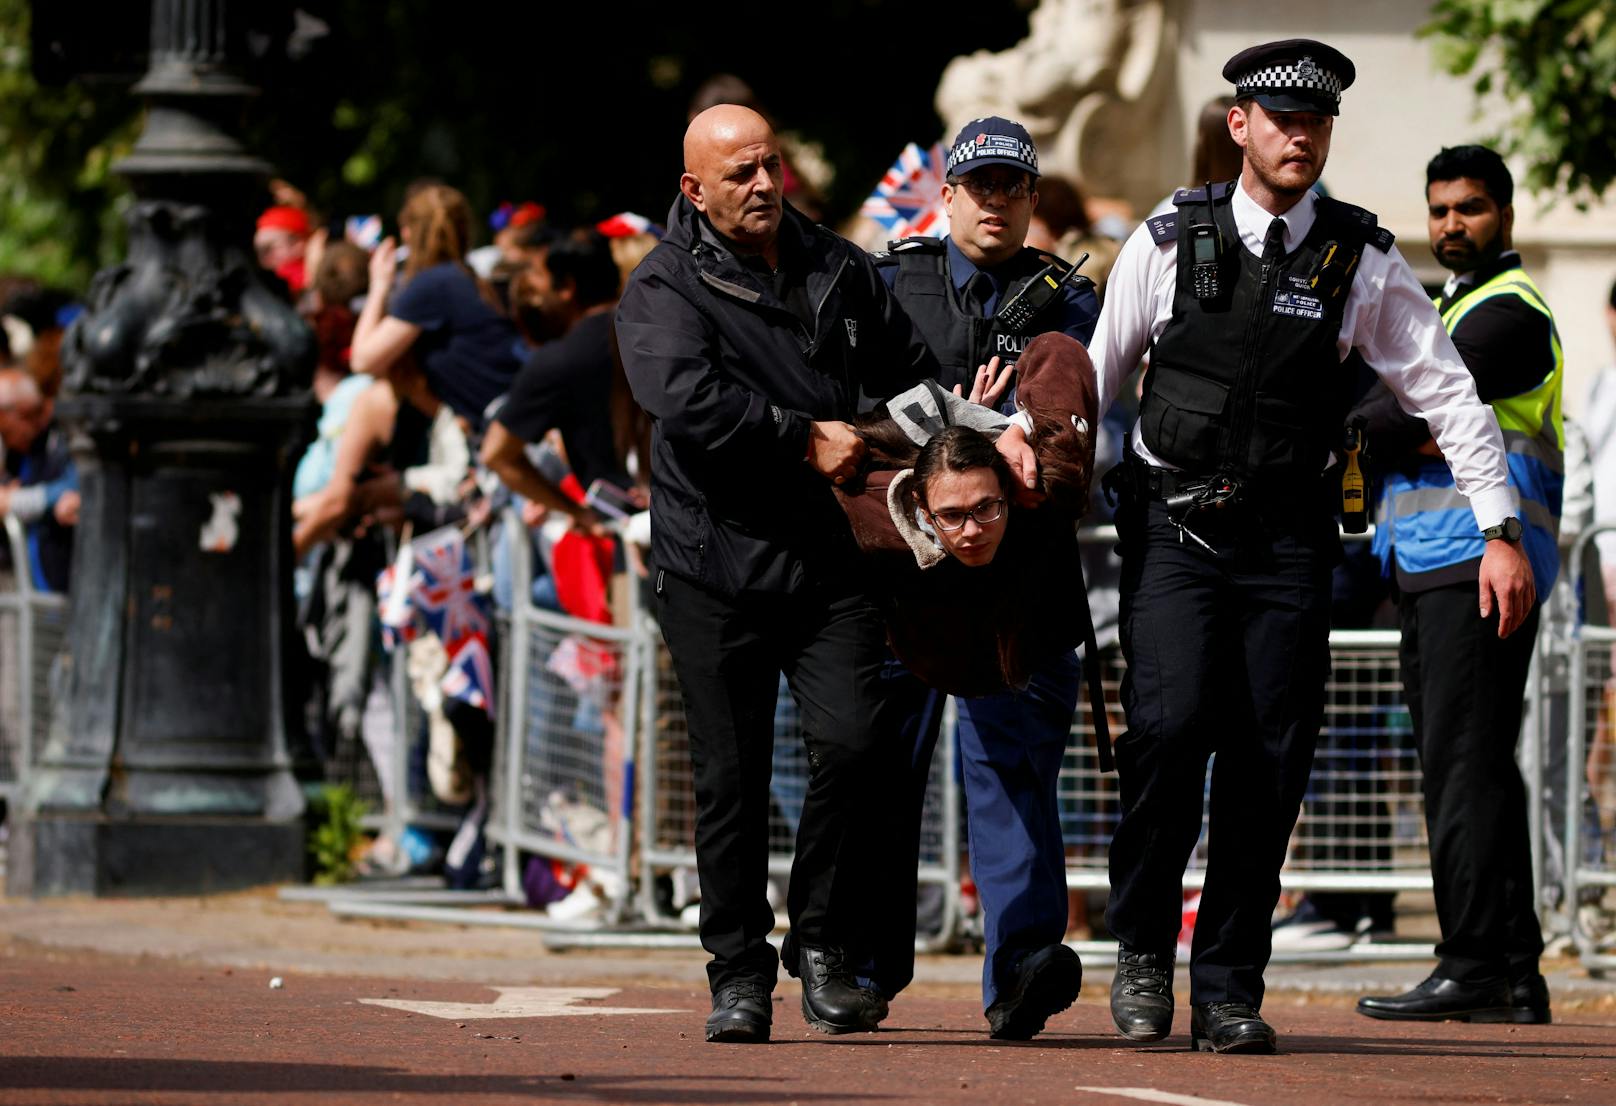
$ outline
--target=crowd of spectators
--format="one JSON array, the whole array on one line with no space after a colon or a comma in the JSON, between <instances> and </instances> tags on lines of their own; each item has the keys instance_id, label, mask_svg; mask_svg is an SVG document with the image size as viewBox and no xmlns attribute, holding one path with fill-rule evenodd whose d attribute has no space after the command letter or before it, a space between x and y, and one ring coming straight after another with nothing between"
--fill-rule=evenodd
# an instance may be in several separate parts
<instances>
[{"instance_id":1,"label":"crowd of spectators","mask_svg":"<svg viewBox=\"0 0 1616 1106\"><path fill-rule=\"evenodd\" d=\"M629 274L662 237L656 220L629 211L580 227L559 224L534 200L505 202L482 216L448 182L421 179L408 186L396 217L315 211L298 189L278 182L255 227L254 248L266 279L282 288L315 333L318 355L311 389L320 406L316 434L294 471L292 527L302 637L310 758L327 762L344 749L364 749L377 769L385 803L400 801L390 764L405 730L381 647L377 577L409 542L448 527L485 536L494 602L507 610L518 600L601 622L622 616L608 600L612 575L644 573L644 555L614 522L648 507L649 421L631 399L615 344L613 309ZM63 379L58 354L64 330L81 309L69 292L0 276L0 510L22 526L25 565L0 541L0 588L25 581L38 591L69 592L72 542L80 504L77 475L53 407ZM492 716L438 691L451 662L446 650L409 642L409 672L426 716L422 778L440 803L474 808L491 762ZM1027 243L1077 260L1102 293L1109 267L1134 223L1112 204L1085 197L1078 182L1046 173ZM1352 897L1338 918L1322 895L1278 939L1344 941L1391 928L1390 897ZM1384 582L1351 556L1339 579L1343 625L1388 624ZM1221 101L1208 104L1190 183L1233 176ZM786 188L790 202L816 217L823 215L811 146L787 142ZM1084 550L1102 644L1114 639L1115 569L1102 546ZM374 866L396 872L443 860L444 850L419 832L407 840L382 841L371 857ZM515 597L501 520L515 517L526 530L535 569L529 595ZM1131 417L1123 403L1103 426L1099 464L1116 457ZM750 102L750 91L726 78L704 88L691 113L710 102ZM598 711L572 720L609 743L614 720ZM873 227L849 223L837 229L865 246L880 244ZM1608 369L1593 397L1594 411L1604 411L1608 380ZM593 565L586 586L556 576ZM1367 796L1343 818L1378 814ZM1072 924L1082 930L1087 913L1078 894ZM1105 504L1096 499L1088 524L1104 523Z\"/></svg>"}]
</instances>

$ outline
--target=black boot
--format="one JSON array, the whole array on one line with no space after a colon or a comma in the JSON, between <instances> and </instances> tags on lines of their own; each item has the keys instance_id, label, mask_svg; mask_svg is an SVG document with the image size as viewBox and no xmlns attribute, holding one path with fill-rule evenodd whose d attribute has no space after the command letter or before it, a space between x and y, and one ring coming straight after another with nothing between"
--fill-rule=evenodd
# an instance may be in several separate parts
<instances>
[{"instance_id":1,"label":"black boot","mask_svg":"<svg viewBox=\"0 0 1616 1106\"><path fill-rule=\"evenodd\" d=\"M1212 1051L1219 1052L1272 1054L1276 1051L1276 1034L1255 1009L1242 1003L1209 1003L1192 1006L1191 1049L1199 1052L1204 1042Z\"/></svg>"},{"instance_id":2,"label":"black boot","mask_svg":"<svg viewBox=\"0 0 1616 1106\"><path fill-rule=\"evenodd\" d=\"M1012 1040L1028 1040L1043 1029L1048 1018L1070 1007L1077 997L1081 988L1082 970L1080 959L1074 951L1062 943L1039 949L1027 955L1018 966L1013 983L986 1011L991 1038Z\"/></svg>"},{"instance_id":3,"label":"black boot","mask_svg":"<svg viewBox=\"0 0 1616 1106\"><path fill-rule=\"evenodd\" d=\"M771 987L762 980L739 976L722 985L713 995L712 1010L705 1027L706 1041L732 1043L763 1043L769 1040L772 1017Z\"/></svg>"},{"instance_id":4,"label":"black boot","mask_svg":"<svg viewBox=\"0 0 1616 1106\"><path fill-rule=\"evenodd\" d=\"M1544 977L1538 972L1513 982L1510 989L1511 1009L1511 1021L1518 1024L1550 1024L1552 1020L1549 992Z\"/></svg>"},{"instance_id":5,"label":"black boot","mask_svg":"<svg viewBox=\"0 0 1616 1106\"><path fill-rule=\"evenodd\" d=\"M1114 1022L1121 1033L1135 1041L1152 1042L1165 1038L1171 1030L1174 1002L1172 988L1174 958L1172 953L1143 953L1123 945L1119 947L1118 964L1111 991L1110 1004Z\"/></svg>"},{"instance_id":6,"label":"black boot","mask_svg":"<svg viewBox=\"0 0 1616 1106\"><path fill-rule=\"evenodd\" d=\"M842 949L832 946L821 948L797 945L796 970L790 973L799 977L802 985L802 1012L809 1026L822 1032L834 1034L875 1030L888 1012L887 1001L873 990L860 987L846 966Z\"/></svg>"}]
</instances>

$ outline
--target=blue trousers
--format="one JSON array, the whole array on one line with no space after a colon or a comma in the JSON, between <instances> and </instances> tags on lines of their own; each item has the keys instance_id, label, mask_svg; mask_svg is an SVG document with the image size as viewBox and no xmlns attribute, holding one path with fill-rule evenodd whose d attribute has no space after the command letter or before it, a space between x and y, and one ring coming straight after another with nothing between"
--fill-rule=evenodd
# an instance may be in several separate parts
<instances>
[{"instance_id":1,"label":"blue trousers","mask_svg":"<svg viewBox=\"0 0 1616 1106\"><path fill-rule=\"evenodd\" d=\"M1081 684L1081 668L1075 652L1056 654L1038 667L1025 690L957 701L959 753L968 819L970 864L984 918L985 954L983 977L984 1007L991 1006L1027 954L1064 939L1067 918L1064 847L1057 796L1058 780ZM926 687L894 661L884 675L889 696L901 704L904 736L915 750L891 850L892 864L873 962L866 981L892 997L913 979L916 873L924 796L940 728L943 694Z\"/></svg>"}]
</instances>

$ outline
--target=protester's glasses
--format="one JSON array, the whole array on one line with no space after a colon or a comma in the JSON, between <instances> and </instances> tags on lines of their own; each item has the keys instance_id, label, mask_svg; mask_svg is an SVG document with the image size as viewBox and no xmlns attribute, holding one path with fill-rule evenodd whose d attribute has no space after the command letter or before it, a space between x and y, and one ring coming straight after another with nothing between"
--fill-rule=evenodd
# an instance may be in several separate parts
<instances>
[{"instance_id":1,"label":"protester's glasses","mask_svg":"<svg viewBox=\"0 0 1616 1106\"><path fill-rule=\"evenodd\" d=\"M995 179L967 176L950 182L962 187L973 197L979 200L987 200L996 193L1000 193L1008 200L1017 200L1025 198L1030 192L1029 182L1023 177L1012 179Z\"/></svg>"},{"instance_id":2,"label":"protester's glasses","mask_svg":"<svg viewBox=\"0 0 1616 1106\"><path fill-rule=\"evenodd\" d=\"M980 504L969 510L947 510L939 512L928 511L928 515L939 530L950 532L960 530L968 519L973 520L983 527L999 520L1004 512L1006 501L1002 496Z\"/></svg>"}]
</instances>

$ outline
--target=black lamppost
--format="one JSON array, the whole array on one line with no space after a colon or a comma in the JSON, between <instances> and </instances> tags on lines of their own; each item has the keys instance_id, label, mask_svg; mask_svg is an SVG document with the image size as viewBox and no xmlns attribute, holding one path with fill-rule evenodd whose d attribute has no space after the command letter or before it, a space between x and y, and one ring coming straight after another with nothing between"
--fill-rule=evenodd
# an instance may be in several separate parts
<instances>
[{"instance_id":1,"label":"black lamppost","mask_svg":"<svg viewBox=\"0 0 1616 1106\"><path fill-rule=\"evenodd\" d=\"M10 858L10 887L25 893L156 893L220 889L296 877L303 871L302 797L288 767L283 652L291 625L290 478L297 453L312 431L313 336L289 306L262 282L251 244L254 210L270 166L247 153L232 133L244 100L255 92L231 68L242 44L240 13L223 0L153 0L150 69L135 88L149 105L143 134L119 169L135 190L127 262L97 274L85 313L64 344L65 391L59 415L73 431L83 499L76 549L66 697L55 704L50 737L28 783Z\"/></svg>"}]
</instances>

